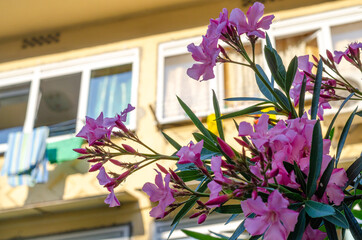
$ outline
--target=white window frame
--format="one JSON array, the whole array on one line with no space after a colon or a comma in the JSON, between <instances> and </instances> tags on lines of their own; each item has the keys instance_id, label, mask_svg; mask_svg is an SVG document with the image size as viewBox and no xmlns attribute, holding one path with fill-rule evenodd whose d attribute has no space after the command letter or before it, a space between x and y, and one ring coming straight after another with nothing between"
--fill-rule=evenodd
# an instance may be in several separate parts
<instances>
[{"instance_id":1,"label":"white window frame","mask_svg":"<svg viewBox=\"0 0 362 240\"><path fill-rule=\"evenodd\" d=\"M197 37L193 38L190 38L172 41L160 44L158 48L158 57L157 80L157 92L156 115L157 119L160 124L166 124L178 122L183 121L189 119L183 115L172 117L167 118L163 117L163 108L168 106L164 104L164 95L163 95L165 76L164 77L165 69L165 61L166 57L169 57L181 55L189 53L187 50L187 46L191 43L200 44L202 39L201 37ZM214 90L218 98L221 99L223 98L222 90L223 76L223 68L221 64L217 64L214 70L215 75L214 79L210 80L210 102L209 111L201 113L194 113L199 117L204 117L214 112L212 102L212 90Z\"/></svg>"},{"instance_id":2,"label":"white window frame","mask_svg":"<svg viewBox=\"0 0 362 240\"><path fill-rule=\"evenodd\" d=\"M362 21L362 8L358 6L356 7L352 7L331 11L316 14L288 19L273 23L268 31L268 34L274 47L277 38L286 38L299 35L306 33L316 31L318 48L321 55L324 56L327 49L331 51L333 50L333 46L331 29L338 26ZM356 106L362 107L362 102L356 102L356 105L342 109L341 113L348 113L354 110ZM325 116L331 115L335 114L338 109L333 108L325 110ZM307 99L311 99L311 95L306 98ZM362 82L360 85L360 89L362 89ZM285 63L283 64L287 65L290 63Z\"/></svg>"},{"instance_id":3,"label":"white window frame","mask_svg":"<svg viewBox=\"0 0 362 240\"><path fill-rule=\"evenodd\" d=\"M114 227L111 227L93 230L86 230L69 233L59 234L41 237L32 238L30 239L37 240L69 240L87 237L94 235L112 233L122 233L123 236L116 238L111 238L108 240L130 240L131 238L131 229L130 224L126 224L128 225L122 225ZM106 240L108 239L103 239Z\"/></svg>"},{"instance_id":4,"label":"white window frame","mask_svg":"<svg viewBox=\"0 0 362 240\"><path fill-rule=\"evenodd\" d=\"M23 128L23 132L31 132L34 126L35 118L36 117L38 96L41 79L61 76L76 73L82 73L80 87L76 125L76 134L84 125L88 102L89 87L90 81L91 71L94 70L122 65L128 64L132 64L132 81L131 104L136 107L137 105L137 99L139 76L139 66L140 52L138 48L134 48L132 49L119 51L90 56L81 58L48 64L40 65L34 67L12 71L0 73L0 88L22 83L30 82L30 90L28 100L26 115ZM128 127L133 130L136 128L136 111L132 111L129 116L130 119ZM65 135L47 138L47 142L53 142L69 138L75 136L75 134L67 134ZM0 144L0 152L5 152L7 149L7 144Z\"/></svg>"}]
</instances>

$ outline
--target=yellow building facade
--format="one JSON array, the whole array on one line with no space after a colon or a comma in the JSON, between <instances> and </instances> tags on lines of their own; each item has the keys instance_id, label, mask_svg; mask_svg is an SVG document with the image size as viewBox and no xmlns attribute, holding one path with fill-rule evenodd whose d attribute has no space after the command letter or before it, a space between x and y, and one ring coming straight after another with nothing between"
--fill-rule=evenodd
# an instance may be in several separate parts
<instances>
[{"instance_id":1,"label":"yellow building facade","mask_svg":"<svg viewBox=\"0 0 362 240\"><path fill-rule=\"evenodd\" d=\"M55 134L47 139L48 144L69 139L82 127L86 115L93 111L91 107L113 94L116 100L109 100L111 109L119 101L119 111L129 102L136 107L127 125L143 140L159 152L171 154L173 150L161 134L160 129L185 146L192 138L191 132L196 131L179 107L175 95L179 96L204 120L212 112L211 89L215 90L219 99L244 95L255 96L259 94L251 73L227 64L216 68L216 79L200 83L186 78L185 71L193 62L185 47L192 42L199 42L207 27L209 18L217 18L222 8L247 10L252 1L230 0L182 0L96 1L71 1L21 0L0 2L0 7L5 13L1 15L0 50L0 130L19 127L26 133L39 126L57 126L61 123L70 121L66 132ZM132 175L116 192L122 206L111 209L103 203L108 191L98 184L95 173L88 173L89 164L84 161L70 159L71 161L47 165L49 177L46 183L33 186L9 186L7 176L0 176L0 239L163 239L167 238L167 221L156 221L149 216L151 205L147 195L141 191L143 184L154 179L153 168ZM306 1L265 0L265 14L274 14L276 17L270 31L271 38L286 64L296 55L325 53L326 49L343 50L349 41L362 41L362 0ZM359 134L362 120L356 119L343 154L342 166L347 167L360 153L362 140ZM115 74L120 74L125 77L117 79L125 86L113 93L103 96L95 82L102 81ZM355 107L353 102L342 114L336 129L336 138L341 131L346 118ZM244 103L234 104L222 102L222 110L226 113L245 107ZM224 126L230 143L235 135L233 122L227 121ZM266 66L262 54L263 41L259 41L256 53L261 65ZM210 218L209 225L213 229L219 229L219 218ZM8 151L7 141L0 142L0 153ZM9 92L19 94L16 102L8 100ZM326 114L326 121L330 120L337 106ZM175 239L184 239L180 232L175 232ZM349 72L351 81L361 81ZM194 227L194 223L190 222L181 227ZM4 157L0 156L0 169L4 164ZM165 162L166 167L174 164Z\"/></svg>"}]
</instances>

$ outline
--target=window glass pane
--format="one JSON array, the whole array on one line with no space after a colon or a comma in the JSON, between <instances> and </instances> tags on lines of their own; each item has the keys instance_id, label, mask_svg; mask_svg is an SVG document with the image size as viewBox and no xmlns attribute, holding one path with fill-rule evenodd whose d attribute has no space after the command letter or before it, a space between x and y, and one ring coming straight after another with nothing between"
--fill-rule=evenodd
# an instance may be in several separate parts
<instances>
[{"instance_id":1,"label":"window glass pane","mask_svg":"<svg viewBox=\"0 0 362 240\"><path fill-rule=\"evenodd\" d=\"M262 97L262 96L256 83L255 76L254 72L250 68L236 64L232 63L225 63L224 66L224 82L225 98L240 97ZM257 42L255 49L255 62L263 67L263 57L261 49L261 44ZM227 49L228 54L230 58L234 61L246 63L246 62L240 54L235 51L231 49ZM254 103L249 101L248 102L232 101L225 101L225 108L233 108L244 105ZM250 45L243 46L250 56L252 56L252 50Z\"/></svg>"},{"instance_id":2,"label":"window glass pane","mask_svg":"<svg viewBox=\"0 0 362 240\"><path fill-rule=\"evenodd\" d=\"M311 55L319 56L319 51L317 41L317 36L314 31L313 32L305 33L301 35L286 37L288 38L276 38L276 49L282 59L285 66L287 67L294 56L298 56L297 57L305 55L310 55L310 59L308 60L313 61Z\"/></svg>"},{"instance_id":3,"label":"window glass pane","mask_svg":"<svg viewBox=\"0 0 362 240\"><path fill-rule=\"evenodd\" d=\"M196 114L203 114L210 110L210 81L214 80L199 82L187 76L186 70L195 63L190 54L183 54L181 55L173 56L165 58L164 78L163 101L163 118L171 118L175 117L186 116L177 99L176 95L182 99Z\"/></svg>"},{"instance_id":4,"label":"window glass pane","mask_svg":"<svg viewBox=\"0 0 362 240\"><path fill-rule=\"evenodd\" d=\"M91 76L88 103L87 116L94 118L97 118L102 111L105 117L114 117L116 113L118 113L127 107L127 106L131 101L132 75L132 64L125 65L107 68L95 70L91 71ZM130 119L128 117L127 121Z\"/></svg>"},{"instance_id":5,"label":"window glass pane","mask_svg":"<svg viewBox=\"0 0 362 240\"><path fill-rule=\"evenodd\" d=\"M0 143L6 143L9 133L13 132L22 131L25 119L30 87L30 83L26 83L22 84L5 87L0 89L0 117L0 135Z\"/></svg>"},{"instance_id":6,"label":"window glass pane","mask_svg":"<svg viewBox=\"0 0 362 240\"><path fill-rule=\"evenodd\" d=\"M40 84L39 99L39 104L35 123L35 127L44 126L50 126L50 136L60 135L75 132L75 125L77 116L79 93L80 89L81 73L74 73L76 74L65 75L57 77L42 79Z\"/></svg>"},{"instance_id":7,"label":"window glass pane","mask_svg":"<svg viewBox=\"0 0 362 240\"><path fill-rule=\"evenodd\" d=\"M354 23L337 26L331 28L332 39L333 45L333 50L341 51L345 51L348 44L354 42L359 41L357 42L362 42L362 22L357 22L359 23ZM339 64L337 65L339 70L344 77L346 79L354 86L359 89L362 89L361 79L357 76L360 76L360 71L355 67L343 58ZM336 89L336 95L347 96L350 94L346 91ZM348 101L344 108L353 107L357 106L355 101ZM342 101L333 101L331 103L332 107L338 109Z\"/></svg>"}]
</instances>

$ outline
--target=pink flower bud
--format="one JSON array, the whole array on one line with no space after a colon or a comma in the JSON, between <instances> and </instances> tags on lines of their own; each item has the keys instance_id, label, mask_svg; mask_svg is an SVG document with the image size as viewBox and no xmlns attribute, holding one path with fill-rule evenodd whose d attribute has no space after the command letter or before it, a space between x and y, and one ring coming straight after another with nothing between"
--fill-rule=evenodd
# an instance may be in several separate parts
<instances>
[{"instance_id":1,"label":"pink flower bud","mask_svg":"<svg viewBox=\"0 0 362 240\"><path fill-rule=\"evenodd\" d=\"M176 182L180 183L184 182L183 181L175 172L170 169L170 172L172 177Z\"/></svg>"},{"instance_id":2,"label":"pink flower bud","mask_svg":"<svg viewBox=\"0 0 362 240\"><path fill-rule=\"evenodd\" d=\"M168 174L168 172L164 167L157 163L156 164L157 166L160 170L162 172L165 174Z\"/></svg>"},{"instance_id":3,"label":"pink flower bud","mask_svg":"<svg viewBox=\"0 0 362 240\"><path fill-rule=\"evenodd\" d=\"M334 63L334 61L333 54L328 50L326 50L326 53L329 60L333 63Z\"/></svg>"},{"instance_id":4,"label":"pink flower bud","mask_svg":"<svg viewBox=\"0 0 362 240\"><path fill-rule=\"evenodd\" d=\"M244 141L235 137L234 139L242 146L249 148L249 145Z\"/></svg>"},{"instance_id":5,"label":"pink flower bud","mask_svg":"<svg viewBox=\"0 0 362 240\"><path fill-rule=\"evenodd\" d=\"M207 218L207 214L203 213L205 214L202 214L198 219L198 224L202 224L206 219Z\"/></svg>"},{"instance_id":6,"label":"pink flower bud","mask_svg":"<svg viewBox=\"0 0 362 240\"><path fill-rule=\"evenodd\" d=\"M91 159L87 160L87 162L91 162L92 163L102 161L99 159L93 158L95 159Z\"/></svg>"},{"instance_id":7,"label":"pink flower bud","mask_svg":"<svg viewBox=\"0 0 362 240\"><path fill-rule=\"evenodd\" d=\"M252 193L252 199L256 200L255 199L257 198L258 194L256 190L255 189Z\"/></svg>"},{"instance_id":8,"label":"pink flower bud","mask_svg":"<svg viewBox=\"0 0 362 240\"><path fill-rule=\"evenodd\" d=\"M138 152L135 150L130 146L126 144L122 144L122 145L127 152L135 154L136 153Z\"/></svg>"},{"instance_id":9,"label":"pink flower bud","mask_svg":"<svg viewBox=\"0 0 362 240\"><path fill-rule=\"evenodd\" d=\"M270 179L271 178L272 178L278 175L279 171L279 168L277 168L272 170L271 170L268 175Z\"/></svg>"},{"instance_id":10,"label":"pink flower bud","mask_svg":"<svg viewBox=\"0 0 362 240\"><path fill-rule=\"evenodd\" d=\"M123 173L118 177L117 178L116 180L121 181L123 181L130 173L130 172L128 169L127 171Z\"/></svg>"},{"instance_id":11,"label":"pink flower bud","mask_svg":"<svg viewBox=\"0 0 362 240\"><path fill-rule=\"evenodd\" d=\"M255 162L254 163L259 161L260 160L260 156L256 156L256 157L250 159L251 162Z\"/></svg>"},{"instance_id":12,"label":"pink flower bud","mask_svg":"<svg viewBox=\"0 0 362 240\"><path fill-rule=\"evenodd\" d=\"M74 151L81 154L88 154L88 153L87 149L80 148L76 148L72 150Z\"/></svg>"},{"instance_id":13,"label":"pink flower bud","mask_svg":"<svg viewBox=\"0 0 362 240\"><path fill-rule=\"evenodd\" d=\"M190 219L195 218L201 215L202 213L203 212L198 212L193 214L189 217Z\"/></svg>"},{"instance_id":14,"label":"pink flower bud","mask_svg":"<svg viewBox=\"0 0 362 240\"><path fill-rule=\"evenodd\" d=\"M123 131L124 133L128 133L129 131L123 123L122 121L118 120L114 123L116 123L117 127Z\"/></svg>"},{"instance_id":15,"label":"pink flower bud","mask_svg":"<svg viewBox=\"0 0 362 240\"><path fill-rule=\"evenodd\" d=\"M98 162L100 163L95 163L97 164L93 165L92 166L89 170L89 172L93 172L100 169L102 167L103 163L102 162Z\"/></svg>"},{"instance_id":16,"label":"pink flower bud","mask_svg":"<svg viewBox=\"0 0 362 240\"><path fill-rule=\"evenodd\" d=\"M110 162L116 165L121 167L125 167L127 165L117 160L113 159L109 159Z\"/></svg>"},{"instance_id":17,"label":"pink flower bud","mask_svg":"<svg viewBox=\"0 0 362 240\"><path fill-rule=\"evenodd\" d=\"M220 205L220 204L224 203L229 200L229 196L227 195L224 195L217 197L206 202L205 205Z\"/></svg>"},{"instance_id":18,"label":"pink flower bud","mask_svg":"<svg viewBox=\"0 0 362 240\"><path fill-rule=\"evenodd\" d=\"M79 160L89 158L89 155L84 155L79 157L76 159L81 159Z\"/></svg>"},{"instance_id":19,"label":"pink flower bud","mask_svg":"<svg viewBox=\"0 0 362 240\"><path fill-rule=\"evenodd\" d=\"M236 157L236 156L234 152L228 144L220 138L218 136L217 140L222 150L226 155L232 159L235 159Z\"/></svg>"}]
</instances>

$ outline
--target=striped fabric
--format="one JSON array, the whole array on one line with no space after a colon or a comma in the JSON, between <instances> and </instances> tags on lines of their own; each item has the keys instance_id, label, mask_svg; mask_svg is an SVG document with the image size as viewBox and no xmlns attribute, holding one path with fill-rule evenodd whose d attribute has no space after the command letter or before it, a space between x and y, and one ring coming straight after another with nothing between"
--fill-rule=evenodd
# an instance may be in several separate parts
<instances>
[{"instance_id":1,"label":"striped fabric","mask_svg":"<svg viewBox=\"0 0 362 240\"><path fill-rule=\"evenodd\" d=\"M28 133L18 132L9 134L8 145L8 149L5 155L5 159L1 174L8 176L8 184L14 187L21 185L33 186L37 183L42 183L46 182L48 178L48 174L46 166L47 162L45 154L46 144L46 140L49 134L49 127L40 127L32 131L34 132Z\"/></svg>"}]
</instances>

